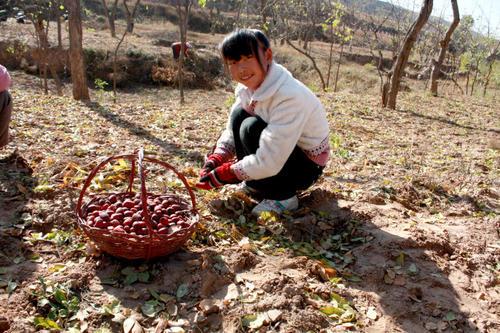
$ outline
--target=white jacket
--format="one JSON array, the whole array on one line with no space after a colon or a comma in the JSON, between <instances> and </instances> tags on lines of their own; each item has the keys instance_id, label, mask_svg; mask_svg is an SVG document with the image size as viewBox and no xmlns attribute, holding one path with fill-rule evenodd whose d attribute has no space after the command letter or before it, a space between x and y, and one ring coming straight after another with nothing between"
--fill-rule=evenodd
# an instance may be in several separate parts
<instances>
[{"instance_id":1,"label":"white jacket","mask_svg":"<svg viewBox=\"0 0 500 333\"><path fill-rule=\"evenodd\" d=\"M258 180L276 175L282 168L297 144L310 157L329 149L328 144L329 127L325 111L321 103L311 90L302 83L294 78L289 71L279 64L273 62L265 79L259 88L254 92L239 83L235 90L236 100L232 107L231 113L240 108L248 110L263 119L268 125L262 132L260 137L259 146L255 154L249 155L234 164L232 168L240 180ZM233 134L228 120L226 128L217 143L218 147L234 152L234 143Z\"/></svg>"}]
</instances>

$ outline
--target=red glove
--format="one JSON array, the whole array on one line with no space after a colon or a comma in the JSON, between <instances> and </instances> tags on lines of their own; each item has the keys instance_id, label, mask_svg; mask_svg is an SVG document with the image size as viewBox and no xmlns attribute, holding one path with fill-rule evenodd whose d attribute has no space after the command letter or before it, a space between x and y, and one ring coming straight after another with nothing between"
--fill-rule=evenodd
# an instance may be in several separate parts
<instances>
[{"instance_id":1,"label":"red glove","mask_svg":"<svg viewBox=\"0 0 500 333\"><path fill-rule=\"evenodd\" d=\"M213 153L215 154L208 155L205 160L205 162L201 170L200 171L200 178L202 178L208 175L212 170L221 165L225 162L225 160L223 156L219 154Z\"/></svg>"},{"instance_id":2,"label":"red glove","mask_svg":"<svg viewBox=\"0 0 500 333\"><path fill-rule=\"evenodd\" d=\"M208 190L220 187L226 184L233 184L241 182L237 177L233 171L231 170L232 162L227 162L218 167L211 171L206 175L200 178L200 181L196 185L197 188Z\"/></svg>"}]
</instances>

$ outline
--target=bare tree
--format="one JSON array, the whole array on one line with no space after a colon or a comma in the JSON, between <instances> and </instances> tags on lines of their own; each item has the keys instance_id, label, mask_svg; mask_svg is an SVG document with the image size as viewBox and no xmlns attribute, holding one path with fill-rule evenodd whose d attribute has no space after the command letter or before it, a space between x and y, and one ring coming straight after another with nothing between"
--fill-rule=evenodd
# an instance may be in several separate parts
<instances>
[{"instance_id":1,"label":"bare tree","mask_svg":"<svg viewBox=\"0 0 500 333\"><path fill-rule=\"evenodd\" d=\"M281 14L279 18L283 35L283 40L292 48L303 55L310 60L313 67L321 81L322 89L326 90L327 86L322 72L318 66L314 54L308 44L316 29L322 21L322 13L323 7L321 1L315 1L295 0L289 1L281 0L278 5L278 10ZM303 42L302 49L300 46L300 38Z\"/></svg>"},{"instance_id":2,"label":"bare tree","mask_svg":"<svg viewBox=\"0 0 500 333\"><path fill-rule=\"evenodd\" d=\"M126 1L127 0L124 0L123 3L125 8L126 14L127 27L127 31L128 33L132 33L133 32L134 24L134 19L141 0L136 0L135 4L131 12Z\"/></svg>"},{"instance_id":3,"label":"bare tree","mask_svg":"<svg viewBox=\"0 0 500 333\"><path fill-rule=\"evenodd\" d=\"M47 75L47 69L49 69L54 80L56 84L56 88L58 95L62 95L62 84L61 80L60 80L53 62L50 58L49 54L50 50L50 47L48 39L49 23L51 21L45 21L43 16L39 15L38 16L32 15L32 21L35 28L39 50L38 54L39 64L40 69L43 75L44 89L45 94L49 93L48 92Z\"/></svg>"},{"instance_id":4,"label":"bare tree","mask_svg":"<svg viewBox=\"0 0 500 333\"><path fill-rule=\"evenodd\" d=\"M62 95L62 82L59 78L56 66L57 60L53 55L57 53L60 49L56 50L50 46L48 37L50 24L51 20L60 15L59 7L61 6L60 2L57 0L47 3L46 1L37 0L27 1L20 0L10 2L10 5L22 8L33 25L35 31L34 35L36 39L37 47L33 55L38 64L39 73L42 79L42 86L45 94L48 94L48 71L49 71L56 84L57 94Z\"/></svg>"},{"instance_id":5,"label":"bare tree","mask_svg":"<svg viewBox=\"0 0 500 333\"><path fill-rule=\"evenodd\" d=\"M399 91L402 75L407 64L410 53L415 42L416 41L421 30L428 20L432 11L433 4L433 0L424 0L419 14L417 19L410 28L406 35L406 36L391 70L390 77L384 86L382 94L382 105L391 109L395 109L396 107L397 96Z\"/></svg>"},{"instance_id":6,"label":"bare tree","mask_svg":"<svg viewBox=\"0 0 500 333\"><path fill-rule=\"evenodd\" d=\"M110 31L112 37L116 37L116 29L115 24L118 1L119 0L114 0L113 4L111 8L111 13L106 2L106 0L101 0L106 18L107 18Z\"/></svg>"},{"instance_id":7,"label":"bare tree","mask_svg":"<svg viewBox=\"0 0 500 333\"><path fill-rule=\"evenodd\" d=\"M364 38L369 47L370 53L373 59L377 61L376 66L377 71L380 81L380 92L382 96L384 83L384 78L387 74L387 70L384 66L384 57L382 52L383 46L380 40L379 33L389 18L392 14L394 9L394 5L392 5L391 11L387 13L385 17L377 25L377 18L373 15L368 15L369 20L368 24L363 25L361 28L364 34ZM375 53L376 50L377 56Z\"/></svg>"},{"instance_id":8,"label":"bare tree","mask_svg":"<svg viewBox=\"0 0 500 333\"><path fill-rule=\"evenodd\" d=\"M189 14L193 4L193 0L176 0L175 4L177 12L179 19L179 29L181 46L180 53L178 59L178 80L180 95L180 103L182 104L185 102L184 95L183 78L184 80L183 71L184 59L185 51L187 40L187 34L188 20Z\"/></svg>"},{"instance_id":9,"label":"bare tree","mask_svg":"<svg viewBox=\"0 0 500 333\"><path fill-rule=\"evenodd\" d=\"M114 51L113 62L113 101L115 104L117 99L116 86L118 72L117 69L117 59L118 51L122 43L123 42L128 31L128 29L125 29L120 40L119 41ZM126 1L127 0L124 0L124 5Z\"/></svg>"},{"instance_id":10,"label":"bare tree","mask_svg":"<svg viewBox=\"0 0 500 333\"><path fill-rule=\"evenodd\" d=\"M460 21L459 9L458 7L457 0L451 0L451 3L453 11L453 15L454 19L446 33L445 37L440 43L441 48L439 54L438 59L433 61L433 65L431 75L431 87L430 89L433 96L438 96L438 85L437 80L440 75L441 71L441 67L445 58L452 35L458 25Z\"/></svg>"},{"instance_id":11,"label":"bare tree","mask_svg":"<svg viewBox=\"0 0 500 333\"><path fill-rule=\"evenodd\" d=\"M82 38L83 40L80 1L78 0L65 0L65 6L68 10L69 16L69 27L70 49L69 53L71 61L71 74L73 90L73 98L76 100L90 100L87 82L83 53Z\"/></svg>"},{"instance_id":12,"label":"bare tree","mask_svg":"<svg viewBox=\"0 0 500 333\"><path fill-rule=\"evenodd\" d=\"M494 65L499 55L500 41L499 41L487 57L486 60L488 67L487 72L484 79L483 94L483 98L486 94L487 88L490 82L491 74L492 74Z\"/></svg>"}]
</instances>

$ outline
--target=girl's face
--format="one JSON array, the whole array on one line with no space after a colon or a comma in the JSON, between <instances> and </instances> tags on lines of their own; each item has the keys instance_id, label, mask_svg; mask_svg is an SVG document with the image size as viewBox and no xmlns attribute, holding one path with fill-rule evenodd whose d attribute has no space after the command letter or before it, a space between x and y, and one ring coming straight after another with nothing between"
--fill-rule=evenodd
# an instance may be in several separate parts
<instances>
[{"instance_id":1,"label":"girl's face","mask_svg":"<svg viewBox=\"0 0 500 333\"><path fill-rule=\"evenodd\" d=\"M244 85L248 88L255 91L262 83L266 77L268 68L272 61L272 52L270 48L264 51L259 47L259 55L261 60L262 66L255 55L242 56L238 61L229 59L227 62L232 79Z\"/></svg>"}]
</instances>

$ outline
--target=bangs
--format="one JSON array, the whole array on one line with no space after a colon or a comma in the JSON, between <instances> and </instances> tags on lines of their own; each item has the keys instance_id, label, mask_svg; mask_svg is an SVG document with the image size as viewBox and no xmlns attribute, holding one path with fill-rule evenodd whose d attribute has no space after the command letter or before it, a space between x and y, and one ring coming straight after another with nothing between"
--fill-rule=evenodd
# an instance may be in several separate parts
<instances>
[{"instance_id":1,"label":"bangs","mask_svg":"<svg viewBox=\"0 0 500 333\"><path fill-rule=\"evenodd\" d=\"M247 30L237 30L228 36L224 39L221 45L221 52L224 59L229 60L239 61L242 56L248 56L252 55L258 57L258 41L255 35Z\"/></svg>"}]
</instances>

